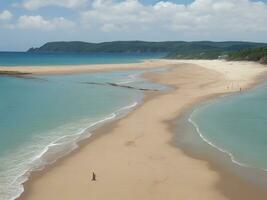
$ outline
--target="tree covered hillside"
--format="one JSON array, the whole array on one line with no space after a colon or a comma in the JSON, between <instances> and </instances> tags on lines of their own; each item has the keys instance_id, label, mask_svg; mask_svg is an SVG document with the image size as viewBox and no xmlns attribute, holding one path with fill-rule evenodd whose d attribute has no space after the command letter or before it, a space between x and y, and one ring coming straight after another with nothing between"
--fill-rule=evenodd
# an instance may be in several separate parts
<instances>
[{"instance_id":1,"label":"tree covered hillside","mask_svg":"<svg viewBox=\"0 0 267 200\"><path fill-rule=\"evenodd\" d=\"M173 41L157 42L135 41L120 41L97 43L91 43L75 41L73 42L49 42L38 48L32 48L28 50L28 52L37 53L64 53L68 52L73 53L149 53L158 53L163 52L168 54L168 58L215 58L226 53L243 49L260 47L267 46L267 44L263 43L239 42L219 42L203 41L195 42Z\"/></svg>"},{"instance_id":2,"label":"tree covered hillside","mask_svg":"<svg viewBox=\"0 0 267 200\"><path fill-rule=\"evenodd\" d=\"M267 64L267 48L251 48L253 49L248 49L235 52L230 53L229 55L229 59L232 60L239 60L254 61L259 62L265 64Z\"/></svg>"}]
</instances>

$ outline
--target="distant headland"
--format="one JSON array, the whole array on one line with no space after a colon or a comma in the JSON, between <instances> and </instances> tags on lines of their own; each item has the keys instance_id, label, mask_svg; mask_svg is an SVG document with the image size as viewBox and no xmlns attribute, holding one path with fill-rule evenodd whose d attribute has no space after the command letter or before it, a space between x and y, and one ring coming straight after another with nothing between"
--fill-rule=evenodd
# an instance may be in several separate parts
<instances>
[{"instance_id":1,"label":"distant headland","mask_svg":"<svg viewBox=\"0 0 267 200\"><path fill-rule=\"evenodd\" d=\"M166 58L175 59L216 59L220 58L232 60L241 60L258 61L262 63L267 63L267 43L244 42L236 41L217 42L207 41L196 41L192 42L178 41L150 42L142 41L119 41L96 43L92 43L77 41L66 42L62 41L63 42L49 42L38 48L31 48L26 52L37 53L166 53Z\"/></svg>"}]
</instances>

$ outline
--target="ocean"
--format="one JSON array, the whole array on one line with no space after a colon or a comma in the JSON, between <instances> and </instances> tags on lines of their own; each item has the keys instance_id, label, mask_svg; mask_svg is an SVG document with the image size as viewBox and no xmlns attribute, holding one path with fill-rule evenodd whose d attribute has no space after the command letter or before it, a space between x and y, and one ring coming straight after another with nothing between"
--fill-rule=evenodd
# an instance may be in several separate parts
<instances>
[{"instance_id":1,"label":"ocean","mask_svg":"<svg viewBox=\"0 0 267 200\"><path fill-rule=\"evenodd\" d=\"M212 160L215 165L221 166L229 172L244 178L266 188L267 184L267 122L267 81L256 87L245 92L240 92L211 100L197 107L190 111L182 118L176 122L177 130L183 130L183 134L176 137L176 144L184 149L191 154Z\"/></svg>"},{"instance_id":2,"label":"ocean","mask_svg":"<svg viewBox=\"0 0 267 200\"><path fill-rule=\"evenodd\" d=\"M20 78L4 76L0 76L0 89L1 93L0 104L0 200L8 200L15 199L24 191L23 184L28 179L30 172L41 169L45 166L54 162L59 158L76 149L78 142L91 136L93 130L107 122L110 122L127 114L141 102L143 97L143 91L136 89L132 89L121 87L116 87L106 83L112 83L146 89L150 89L165 90L167 87L146 81L140 76L146 71L142 70L130 70L128 71L121 71L68 75L62 75L36 76L29 78ZM58 56L58 60L47 60L51 55L38 61L35 56L16 60L25 53L14 53L13 58L12 53L8 53L9 58L0 59L0 65L25 65L30 64L35 65L45 65L49 63L51 65L67 63L64 59L65 55ZM101 61L97 60L96 54L90 58L86 58L79 60L75 54L72 63L81 64L125 62L129 59L129 62L139 62L148 56L140 54L131 58L121 55L121 59L115 54L116 59L109 55L107 57L100 55ZM155 69L154 71L160 72L165 69ZM69 53L66 60L71 60ZM0 57L3 58L3 53L0 53ZM154 55L148 58L157 58Z\"/></svg>"},{"instance_id":3,"label":"ocean","mask_svg":"<svg viewBox=\"0 0 267 200\"><path fill-rule=\"evenodd\" d=\"M0 52L0 66L30 66L59 65L57 66L64 65L74 65L97 64L108 64L131 63L135 63L140 62L146 59L155 59L164 57L167 54L163 53L96 53L92 54L80 53L37 53L15 52Z\"/></svg>"}]
</instances>

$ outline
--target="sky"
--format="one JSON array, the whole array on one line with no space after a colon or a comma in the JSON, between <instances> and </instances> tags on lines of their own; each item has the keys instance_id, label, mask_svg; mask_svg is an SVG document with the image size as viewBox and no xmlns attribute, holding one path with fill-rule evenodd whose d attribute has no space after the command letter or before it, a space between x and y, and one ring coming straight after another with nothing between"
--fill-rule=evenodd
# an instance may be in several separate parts
<instances>
[{"instance_id":1,"label":"sky","mask_svg":"<svg viewBox=\"0 0 267 200\"><path fill-rule=\"evenodd\" d=\"M31 47L38 47L49 41L75 41L98 42L120 40L170 41L198 41L202 40L219 41L244 41L267 42L267 0L161 0L156 1L150 0L0 0L0 51L24 51Z\"/></svg>"}]
</instances>

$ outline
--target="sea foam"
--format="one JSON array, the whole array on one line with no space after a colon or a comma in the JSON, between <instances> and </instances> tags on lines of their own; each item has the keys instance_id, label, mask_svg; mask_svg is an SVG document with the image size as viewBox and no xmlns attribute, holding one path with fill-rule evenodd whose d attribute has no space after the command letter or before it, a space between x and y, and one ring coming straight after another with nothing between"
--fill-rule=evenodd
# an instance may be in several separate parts
<instances>
[{"instance_id":1,"label":"sea foam","mask_svg":"<svg viewBox=\"0 0 267 200\"><path fill-rule=\"evenodd\" d=\"M13 200L17 198L24 192L24 188L23 184L29 179L30 174L34 171L42 170L46 166L53 163L58 159L66 155L74 150L78 147L78 142L85 139L90 137L92 135L92 131L104 124L124 116L134 108L138 105L138 101L131 104L123 107L97 121L93 122L82 128L78 128L81 124L76 125L77 129L73 134L65 135L58 137L45 146L43 145L47 142L43 141L35 144L30 147L21 147L20 154L14 153L12 157L10 154L7 160L1 158L1 164L3 163L7 166L15 166L13 167L1 172L0 176L1 178L0 200ZM52 135L59 131L64 132L68 129L73 130L75 129L73 124L67 125L56 130L46 135ZM43 138L38 138L40 142Z\"/></svg>"}]
</instances>

